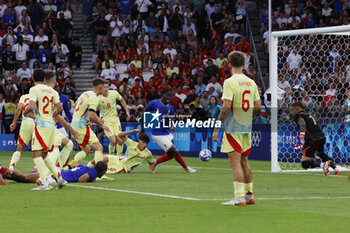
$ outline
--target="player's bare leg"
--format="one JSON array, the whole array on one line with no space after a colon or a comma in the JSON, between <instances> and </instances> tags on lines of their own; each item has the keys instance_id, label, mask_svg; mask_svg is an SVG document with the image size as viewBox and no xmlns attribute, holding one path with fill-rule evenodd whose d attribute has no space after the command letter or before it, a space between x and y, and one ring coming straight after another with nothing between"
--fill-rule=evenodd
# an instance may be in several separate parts
<instances>
[{"instance_id":1,"label":"player's bare leg","mask_svg":"<svg viewBox=\"0 0 350 233\"><path fill-rule=\"evenodd\" d=\"M108 137L108 138L110 142L109 147L108 145L108 150L110 155L114 155L115 153L115 145L117 141L116 136L113 135L113 136Z\"/></svg>"},{"instance_id":2,"label":"player's bare leg","mask_svg":"<svg viewBox=\"0 0 350 233\"><path fill-rule=\"evenodd\" d=\"M18 142L17 147L16 151L13 154L10 162L9 167L10 170L14 170L15 166L19 160L25 148L26 147L19 143Z\"/></svg>"},{"instance_id":3,"label":"player's bare leg","mask_svg":"<svg viewBox=\"0 0 350 233\"><path fill-rule=\"evenodd\" d=\"M96 163L103 160L104 159L103 152L103 147L101 143L97 142L96 142L91 145L91 146L94 150L95 151L94 156L94 162ZM113 180L113 178L108 177L105 175L100 178L102 179Z\"/></svg>"},{"instance_id":4,"label":"player's bare leg","mask_svg":"<svg viewBox=\"0 0 350 233\"><path fill-rule=\"evenodd\" d=\"M246 205L244 188L245 182L243 169L241 164L242 154L238 152L234 151L228 153L230 166L231 166L233 178L234 182L233 181L234 191L234 198L230 201L222 203L221 205L227 206L231 206L236 205L242 206Z\"/></svg>"},{"instance_id":5,"label":"player's bare leg","mask_svg":"<svg viewBox=\"0 0 350 233\"><path fill-rule=\"evenodd\" d=\"M241 158L241 166L243 171L244 177L244 188L246 203L249 204L255 204L255 200L253 196L253 190L252 173L251 168L248 161L248 156L246 155L242 155Z\"/></svg>"},{"instance_id":6,"label":"player's bare leg","mask_svg":"<svg viewBox=\"0 0 350 233\"><path fill-rule=\"evenodd\" d=\"M21 173L21 172L14 170L15 171L11 171L4 177L7 179L13 180L20 183L36 183L36 182L40 177L39 173L31 173L26 175Z\"/></svg>"}]
</instances>

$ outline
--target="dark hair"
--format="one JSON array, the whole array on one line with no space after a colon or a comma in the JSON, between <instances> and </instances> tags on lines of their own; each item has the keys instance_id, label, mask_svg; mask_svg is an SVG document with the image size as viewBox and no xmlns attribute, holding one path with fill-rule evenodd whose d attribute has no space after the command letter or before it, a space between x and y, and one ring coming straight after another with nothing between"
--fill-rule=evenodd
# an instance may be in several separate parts
<instances>
[{"instance_id":1,"label":"dark hair","mask_svg":"<svg viewBox=\"0 0 350 233\"><path fill-rule=\"evenodd\" d=\"M34 82L44 82L45 78L45 73L43 69L39 68L40 69L35 69L33 74L33 78Z\"/></svg>"},{"instance_id":2,"label":"dark hair","mask_svg":"<svg viewBox=\"0 0 350 233\"><path fill-rule=\"evenodd\" d=\"M45 71L45 76L46 82L50 82L50 80L54 78L55 77L56 77L55 73L52 71L47 71L46 73Z\"/></svg>"},{"instance_id":3,"label":"dark hair","mask_svg":"<svg viewBox=\"0 0 350 233\"><path fill-rule=\"evenodd\" d=\"M245 56L242 52L236 51L231 52L228 56L229 60L229 61L231 65L231 66L236 68L243 67L245 63Z\"/></svg>"},{"instance_id":4,"label":"dark hair","mask_svg":"<svg viewBox=\"0 0 350 233\"><path fill-rule=\"evenodd\" d=\"M104 161L101 161L97 162L95 166L95 170L98 172L106 171L108 167L107 163L104 162Z\"/></svg>"},{"instance_id":5,"label":"dark hair","mask_svg":"<svg viewBox=\"0 0 350 233\"><path fill-rule=\"evenodd\" d=\"M106 81L100 78L95 78L93 81L93 87L96 87L100 85L104 85L105 82Z\"/></svg>"},{"instance_id":6,"label":"dark hair","mask_svg":"<svg viewBox=\"0 0 350 233\"><path fill-rule=\"evenodd\" d=\"M164 88L161 92L161 96L168 94L170 91L171 93L171 89L167 88Z\"/></svg>"},{"instance_id":7,"label":"dark hair","mask_svg":"<svg viewBox=\"0 0 350 233\"><path fill-rule=\"evenodd\" d=\"M303 109L305 108L303 107L305 107L303 102L299 101L297 101L291 104L292 107L299 107Z\"/></svg>"},{"instance_id":8,"label":"dark hair","mask_svg":"<svg viewBox=\"0 0 350 233\"><path fill-rule=\"evenodd\" d=\"M148 136L149 135L143 134L145 133L140 133L139 136L139 140L141 140L148 144L150 140Z\"/></svg>"}]
</instances>

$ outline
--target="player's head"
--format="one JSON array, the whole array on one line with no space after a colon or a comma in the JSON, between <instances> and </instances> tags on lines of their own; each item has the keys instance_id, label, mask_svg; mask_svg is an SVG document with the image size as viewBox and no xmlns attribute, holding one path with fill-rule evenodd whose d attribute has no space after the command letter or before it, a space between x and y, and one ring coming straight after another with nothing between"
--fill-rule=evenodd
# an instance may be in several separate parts
<instances>
[{"instance_id":1,"label":"player's head","mask_svg":"<svg viewBox=\"0 0 350 233\"><path fill-rule=\"evenodd\" d=\"M39 68L40 69L35 69L33 74L33 78L34 82L44 82L45 80L45 74L44 70Z\"/></svg>"},{"instance_id":2,"label":"player's head","mask_svg":"<svg viewBox=\"0 0 350 233\"><path fill-rule=\"evenodd\" d=\"M161 93L161 100L165 105L169 104L170 99L172 96L172 90L168 88L164 88Z\"/></svg>"},{"instance_id":3,"label":"player's head","mask_svg":"<svg viewBox=\"0 0 350 233\"><path fill-rule=\"evenodd\" d=\"M146 149L147 146L150 140L148 136L149 135L143 134L145 133L141 133L139 134L138 143L138 147L142 152L145 148Z\"/></svg>"},{"instance_id":4,"label":"player's head","mask_svg":"<svg viewBox=\"0 0 350 233\"><path fill-rule=\"evenodd\" d=\"M105 161L100 161L98 162L97 162L95 166L95 170L97 171L99 179L100 178L106 173L108 167L107 163L103 162Z\"/></svg>"},{"instance_id":5,"label":"player's head","mask_svg":"<svg viewBox=\"0 0 350 233\"><path fill-rule=\"evenodd\" d=\"M94 91L97 95L101 95L103 92L105 82L106 81L100 78L95 78L93 81L93 87Z\"/></svg>"},{"instance_id":6,"label":"player's head","mask_svg":"<svg viewBox=\"0 0 350 233\"><path fill-rule=\"evenodd\" d=\"M105 81L103 91L102 95L103 94L104 95L108 95L109 83L108 81Z\"/></svg>"},{"instance_id":7,"label":"player's head","mask_svg":"<svg viewBox=\"0 0 350 233\"><path fill-rule=\"evenodd\" d=\"M238 51L232 51L228 56L229 62L232 68L239 68L243 69L245 62L245 56L242 52Z\"/></svg>"},{"instance_id":8,"label":"player's head","mask_svg":"<svg viewBox=\"0 0 350 233\"><path fill-rule=\"evenodd\" d=\"M299 101L295 101L297 102L292 103L290 107L290 112L292 115L296 115L297 114L303 110L305 106L303 102Z\"/></svg>"},{"instance_id":9,"label":"player's head","mask_svg":"<svg viewBox=\"0 0 350 233\"><path fill-rule=\"evenodd\" d=\"M47 85L53 88L55 87L56 83L56 76L54 72L50 71L46 72L45 73L45 81Z\"/></svg>"}]
</instances>

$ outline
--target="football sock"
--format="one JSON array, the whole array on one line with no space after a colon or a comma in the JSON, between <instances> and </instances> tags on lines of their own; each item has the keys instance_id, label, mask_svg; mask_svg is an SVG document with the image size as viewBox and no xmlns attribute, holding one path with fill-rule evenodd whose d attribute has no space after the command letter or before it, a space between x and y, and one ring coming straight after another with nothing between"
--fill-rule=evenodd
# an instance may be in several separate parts
<instances>
[{"instance_id":1,"label":"football sock","mask_svg":"<svg viewBox=\"0 0 350 233\"><path fill-rule=\"evenodd\" d=\"M249 182L251 183L244 183L244 190L246 194L251 195L253 192L253 182Z\"/></svg>"},{"instance_id":2,"label":"football sock","mask_svg":"<svg viewBox=\"0 0 350 233\"><path fill-rule=\"evenodd\" d=\"M110 143L108 147L109 153L111 155L113 155L115 152L115 144L113 147Z\"/></svg>"},{"instance_id":3,"label":"football sock","mask_svg":"<svg viewBox=\"0 0 350 233\"><path fill-rule=\"evenodd\" d=\"M92 161L91 161L86 165L89 167L94 167L94 164L93 166Z\"/></svg>"},{"instance_id":4,"label":"football sock","mask_svg":"<svg viewBox=\"0 0 350 233\"><path fill-rule=\"evenodd\" d=\"M320 167L321 163L318 161L311 160L309 161L302 161L301 164L304 169L319 167Z\"/></svg>"},{"instance_id":5,"label":"football sock","mask_svg":"<svg viewBox=\"0 0 350 233\"><path fill-rule=\"evenodd\" d=\"M167 155L169 154L165 153L165 154L156 160L156 164L159 164L167 161L173 158Z\"/></svg>"},{"instance_id":6,"label":"football sock","mask_svg":"<svg viewBox=\"0 0 350 233\"><path fill-rule=\"evenodd\" d=\"M44 161L46 165L50 170L54 176L55 178L59 178L61 175L59 171L55 165L55 163L50 157L46 157L44 160Z\"/></svg>"},{"instance_id":7,"label":"football sock","mask_svg":"<svg viewBox=\"0 0 350 233\"><path fill-rule=\"evenodd\" d=\"M77 153L72 161L71 160L70 166L72 166L80 161L86 157L86 153L83 151L81 151Z\"/></svg>"},{"instance_id":8,"label":"football sock","mask_svg":"<svg viewBox=\"0 0 350 233\"><path fill-rule=\"evenodd\" d=\"M117 144L117 155L120 156L121 156L123 152L123 147L124 149L123 144L121 145Z\"/></svg>"},{"instance_id":9,"label":"football sock","mask_svg":"<svg viewBox=\"0 0 350 233\"><path fill-rule=\"evenodd\" d=\"M96 163L103 160L103 152L101 151L95 151L94 155L94 159Z\"/></svg>"},{"instance_id":10,"label":"football sock","mask_svg":"<svg viewBox=\"0 0 350 233\"><path fill-rule=\"evenodd\" d=\"M47 176L49 173L48 168L46 166L44 161L42 157L38 157L33 159L34 163L36 166L40 177L42 181L46 181L47 177Z\"/></svg>"},{"instance_id":11,"label":"football sock","mask_svg":"<svg viewBox=\"0 0 350 233\"><path fill-rule=\"evenodd\" d=\"M244 197L245 194L244 189L245 191L245 184L241 182L238 182L234 181L233 183L234 189L234 196L237 197Z\"/></svg>"},{"instance_id":12,"label":"football sock","mask_svg":"<svg viewBox=\"0 0 350 233\"><path fill-rule=\"evenodd\" d=\"M57 161L60 154L59 149L58 147L54 147L53 151L48 153L48 154L47 158L48 157L56 164Z\"/></svg>"},{"instance_id":13,"label":"football sock","mask_svg":"<svg viewBox=\"0 0 350 233\"><path fill-rule=\"evenodd\" d=\"M66 162L69 158L71 151L72 153L73 147L73 143L72 141L68 141L70 142L66 144L63 148L59 155L58 163L61 168L65 165Z\"/></svg>"},{"instance_id":14,"label":"football sock","mask_svg":"<svg viewBox=\"0 0 350 233\"><path fill-rule=\"evenodd\" d=\"M186 164L183 159L181 155L179 154L178 156L174 156L175 160L185 169L187 169L188 166Z\"/></svg>"},{"instance_id":15,"label":"football sock","mask_svg":"<svg viewBox=\"0 0 350 233\"><path fill-rule=\"evenodd\" d=\"M10 166L9 167L13 166L14 167L20 158L21 156L21 152L17 151L13 153L10 163Z\"/></svg>"}]
</instances>

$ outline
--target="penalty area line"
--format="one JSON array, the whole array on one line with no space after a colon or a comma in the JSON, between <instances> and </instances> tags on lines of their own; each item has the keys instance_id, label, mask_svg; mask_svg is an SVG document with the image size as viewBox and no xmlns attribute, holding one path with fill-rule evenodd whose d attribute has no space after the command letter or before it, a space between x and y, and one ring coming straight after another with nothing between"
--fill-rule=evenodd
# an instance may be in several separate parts
<instances>
[{"instance_id":1,"label":"penalty area line","mask_svg":"<svg viewBox=\"0 0 350 233\"><path fill-rule=\"evenodd\" d=\"M110 191L135 194L150 196L161 197L176 199L178 199L196 201L221 201L230 200L230 198L224 199L205 199L189 197L172 195L162 194L153 193L147 192L134 191L130 190L116 189L102 187L88 186L78 185L72 184L68 184L68 186L73 187L98 190ZM346 196L342 197L277 197L275 198L271 197L267 197L255 198L258 200L267 200L265 201L272 200L313 200L334 199L350 199L350 196Z\"/></svg>"}]
</instances>

